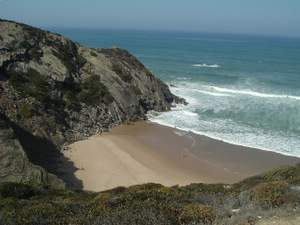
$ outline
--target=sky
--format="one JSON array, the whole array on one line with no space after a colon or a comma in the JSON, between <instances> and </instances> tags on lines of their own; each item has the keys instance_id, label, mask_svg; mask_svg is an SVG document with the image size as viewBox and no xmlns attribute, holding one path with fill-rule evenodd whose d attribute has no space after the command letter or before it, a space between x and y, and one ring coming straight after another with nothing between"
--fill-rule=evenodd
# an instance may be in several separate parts
<instances>
[{"instance_id":1,"label":"sky","mask_svg":"<svg viewBox=\"0 0 300 225\"><path fill-rule=\"evenodd\" d=\"M300 36L300 0L0 0L0 18L14 20L45 28L50 27L89 28L119 29L185 31L200 32L227 33L242 33L260 35Z\"/></svg>"}]
</instances>

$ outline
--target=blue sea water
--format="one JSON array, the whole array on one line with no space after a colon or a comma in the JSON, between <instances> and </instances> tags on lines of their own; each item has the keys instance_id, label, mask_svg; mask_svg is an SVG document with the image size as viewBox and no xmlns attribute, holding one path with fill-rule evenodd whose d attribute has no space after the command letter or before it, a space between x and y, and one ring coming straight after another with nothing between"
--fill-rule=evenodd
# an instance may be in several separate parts
<instances>
[{"instance_id":1,"label":"blue sea water","mask_svg":"<svg viewBox=\"0 0 300 225\"><path fill-rule=\"evenodd\" d=\"M62 29L51 29L57 32L61 33L82 44L91 47L109 47L116 46L128 49L162 80L172 85L171 89L173 93L185 98L190 104L186 106L178 106L170 112L149 116L152 121L201 134L231 143L263 149L300 157L300 39L277 37L264 37L237 35L167 32L125 31Z\"/></svg>"}]
</instances>

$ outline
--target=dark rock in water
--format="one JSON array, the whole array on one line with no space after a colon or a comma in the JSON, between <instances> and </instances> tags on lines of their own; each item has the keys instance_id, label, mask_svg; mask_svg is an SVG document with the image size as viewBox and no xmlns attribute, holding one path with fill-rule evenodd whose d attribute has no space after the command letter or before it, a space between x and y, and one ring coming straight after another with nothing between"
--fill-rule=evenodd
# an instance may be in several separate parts
<instances>
[{"instance_id":1,"label":"dark rock in water","mask_svg":"<svg viewBox=\"0 0 300 225\"><path fill-rule=\"evenodd\" d=\"M173 103L184 103L185 101L173 95L166 84L159 80L132 55L127 51L119 48L107 49L93 49L82 46L60 35L38 29L22 24L4 20L0 20L0 113L22 130L35 138L29 140L45 140L56 149L60 149L64 143L69 143L107 130L114 126L125 122L146 119L146 114L148 110L163 111L169 110ZM38 165L59 176L60 171L53 169L48 169L49 165L43 165L49 159L43 144L43 150L35 149L29 158L37 159ZM28 141L22 141L28 145ZM29 144L36 146L34 142ZM6 180L0 178L0 182ZM21 172L18 176L22 176Z\"/></svg>"}]
</instances>

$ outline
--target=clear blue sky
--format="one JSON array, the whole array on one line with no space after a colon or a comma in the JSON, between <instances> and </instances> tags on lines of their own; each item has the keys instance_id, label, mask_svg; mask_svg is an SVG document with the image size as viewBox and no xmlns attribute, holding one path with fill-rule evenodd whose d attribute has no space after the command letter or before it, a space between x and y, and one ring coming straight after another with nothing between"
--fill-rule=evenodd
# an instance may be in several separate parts
<instances>
[{"instance_id":1,"label":"clear blue sky","mask_svg":"<svg viewBox=\"0 0 300 225\"><path fill-rule=\"evenodd\" d=\"M0 18L15 20L42 27L76 27L124 29L175 30L212 32L241 33L293 36L300 36L300 0L0 0Z\"/></svg>"}]
</instances>

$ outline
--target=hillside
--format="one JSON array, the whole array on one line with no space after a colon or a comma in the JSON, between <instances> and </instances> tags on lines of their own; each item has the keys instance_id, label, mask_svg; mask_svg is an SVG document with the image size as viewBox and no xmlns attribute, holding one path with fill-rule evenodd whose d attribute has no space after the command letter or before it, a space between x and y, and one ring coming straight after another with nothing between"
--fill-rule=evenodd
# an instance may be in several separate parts
<instances>
[{"instance_id":1,"label":"hillside","mask_svg":"<svg viewBox=\"0 0 300 225\"><path fill-rule=\"evenodd\" d=\"M10 146L9 170L2 162L0 169L1 175L0 182L9 181L47 181L42 174L46 171L54 174L59 178L64 177L66 163L72 168L72 163L67 161L60 152L63 145L109 130L113 126L130 121L143 120L148 110L164 111L169 110L173 103L185 102L171 93L167 85L158 79L133 56L127 51L119 48L107 49L93 49L84 47L62 36L15 22L0 20L0 113L14 134L17 147L2 139L3 149L0 153L1 159L6 158L6 146ZM30 164L25 163L21 172L15 166L21 156L21 160L30 162ZM67 186L75 186L80 188L80 181L71 183L66 179ZM19 171L16 174L8 171ZM38 166L32 169L34 164Z\"/></svg>"},{"instance_id":2,"label":"hillside","mask_svg":"<svg viewBox=\"0 0 300 225\"><path fill-rule=\"evenodd\" d=\"M293 167L284 167L259 176L251 178L233 185L214 184L216 185L194 184L184 187L174 187L168 188L158 184L147 184L126 188L120 187L100 193L84 192L77 192L62 190L53 190L42 187L8 183L0 185L0 224L13 225L30 225L39 224L64 225L68 224L77 225L115 225L119 224L126 225L201 225L251 225L255 224L266 225L272 224L283 225L294 225L300 223L300 165Z\"/></svg>"}]
</instances>

